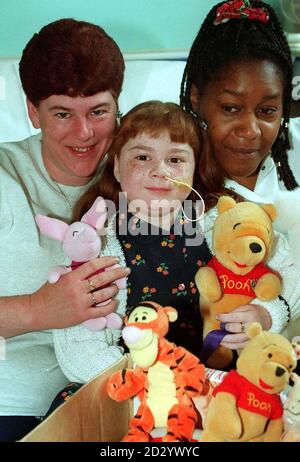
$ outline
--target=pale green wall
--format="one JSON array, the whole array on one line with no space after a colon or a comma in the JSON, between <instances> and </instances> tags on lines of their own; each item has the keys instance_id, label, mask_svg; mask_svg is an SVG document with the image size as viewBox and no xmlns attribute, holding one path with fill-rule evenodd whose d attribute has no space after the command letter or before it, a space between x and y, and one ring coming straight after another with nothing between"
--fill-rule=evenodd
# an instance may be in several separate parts
<instances>
[{"instance_id":1,"label":"pale green wall","mask_svg":"<svg viewBox=\"0 0 300 462\"><path fill-rule=\"evenodd\" d=\"M47 23L63 17L72 17L97 23L103 26L114 38L124 52L130 51L188 49L194 38L203 19L212 6L218 2L214 0L0 0L0 56L18 56L31 36ZM278 4L279 0L268 1L275 6Z\"/></svg>"}]
</instances>

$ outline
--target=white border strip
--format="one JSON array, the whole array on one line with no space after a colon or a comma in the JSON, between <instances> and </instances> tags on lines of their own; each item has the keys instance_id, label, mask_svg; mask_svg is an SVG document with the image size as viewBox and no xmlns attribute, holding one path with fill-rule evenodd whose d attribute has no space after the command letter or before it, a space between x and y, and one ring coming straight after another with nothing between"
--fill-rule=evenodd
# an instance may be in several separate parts
<instances>
[{"instance_id":1,"label":"white border strip","mask_svg":"<svg viewBox=\"0 0 300 462\"><path fill-rule=\"evenodd\" d=\"M136 60L136 61L143 60L186 60L189 54L189 50L171 50L157 51L153 50L151 51L147 51L127 52L123 52L124 59L127 61L131 61ZM5 61L20 60L20 56L0 56L0 61Z\"/></svg>"},{"instance_id":2,"label":"white border strip","mask_svg":"<svg viewBox=\"0 0 300 462\"><path fill-rule=\"evenodd\" d=\"M186 60L188 56L189 50L166 50L164 51L151 51L133 52L123 53L125 61L142 60Z\"/></svg>"}]
</instances>

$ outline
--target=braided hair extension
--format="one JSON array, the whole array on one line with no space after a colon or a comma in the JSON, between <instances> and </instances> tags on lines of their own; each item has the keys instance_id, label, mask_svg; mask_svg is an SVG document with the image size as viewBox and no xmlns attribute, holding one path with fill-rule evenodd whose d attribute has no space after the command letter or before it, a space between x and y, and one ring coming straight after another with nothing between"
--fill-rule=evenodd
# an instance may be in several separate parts
<instances>
[{"instance_id":1,"label":"braided hair extension","mask_svg":"<svg viewBox=\"0 0 300 462\"><path fill-rule=\"evenodd\" d=\"M185 110L195 115L191 103L191 94L192 84L196 87L201 96L209 83L215 80L219 70L236 62L248 60L268 60L274 63L281 73L283 81L283 108L282 123L277 138L272 147L271 155L275 161L279 177L284 183L285 187L289 190L295 189L298 185L289 165L287 151L290 147L288 128L291 100L293 70L290 50L281 25L273 9L270 5L258 0L252 0L251 7L256 8L264 7L268 10L269 21L264 23L246 18L233 19L215 26L216 11L224 2L215 5L208 14L201 27L193 43L185 68L181 84L180 103ZM212 164L211 154L205 153L201 163L199 173L201 180L202 192L207 206L212 206L217 201L216 197L224 193L228 194L228 190L224 186L225 174L220 173L220 169L217 165L207 174L205 170L208 164Z\"/></svg>"}]
</instances>

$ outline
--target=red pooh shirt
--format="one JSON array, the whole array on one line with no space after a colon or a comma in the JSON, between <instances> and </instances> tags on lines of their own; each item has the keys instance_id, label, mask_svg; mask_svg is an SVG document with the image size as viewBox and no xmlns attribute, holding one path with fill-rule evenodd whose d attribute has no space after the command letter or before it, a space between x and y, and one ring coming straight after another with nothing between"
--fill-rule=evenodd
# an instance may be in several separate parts
<instances>
[{"instance_id":1,"label":"red pooh shirt","mask_svg":"<svg viewBox=\"0 0 300 462\"><path fill-rule=\"evenodd\" d=\"M244 275L238 275L233 272L224 266L218 261L216 257L214 257L207 263L207 267L210 267L214 269L216 273L223 288L223 292L226 294L234 294L247 295L255 299L256 295L253 289L256 285L259 278L268 273L276 274L262 262L251 271Z\"/></svg>"},{"instance_id":2,"label":"red pooh shirt","mask_svg":"<svg viewBox=\"0 0 300 462\"><path fill-rule=\"evenodd\" d=\"M232 370L226 375L224 379L213 391L213 396L220 392L226 392L232 394L236 399L236 407L241 408L254 413L259 414L265 417L269 420L275 420L283 416L283 407L279 395L275 394L275 395L267 393L255 385L239 374L236 370Z\"/></svg>"}]
</instances>

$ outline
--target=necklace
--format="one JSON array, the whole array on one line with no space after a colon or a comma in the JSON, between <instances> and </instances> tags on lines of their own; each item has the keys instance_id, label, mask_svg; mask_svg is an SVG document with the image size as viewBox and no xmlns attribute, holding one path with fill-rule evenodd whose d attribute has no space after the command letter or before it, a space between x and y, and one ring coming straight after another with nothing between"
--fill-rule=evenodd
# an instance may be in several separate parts
<instances>
[{"instance_id":1,"label":"necklace","mask_svg":"<svg viewBox=\"0 0 300 462\"><path fill-rule=\"evenodd\" d=\"M70 202L70 201L67 196L62 189L58 182L56 182L51 176L51 180L55 186L56 193L57 192L63 197L71 212L73 211L73 208Z\"/></svg>"}]
</instances>

